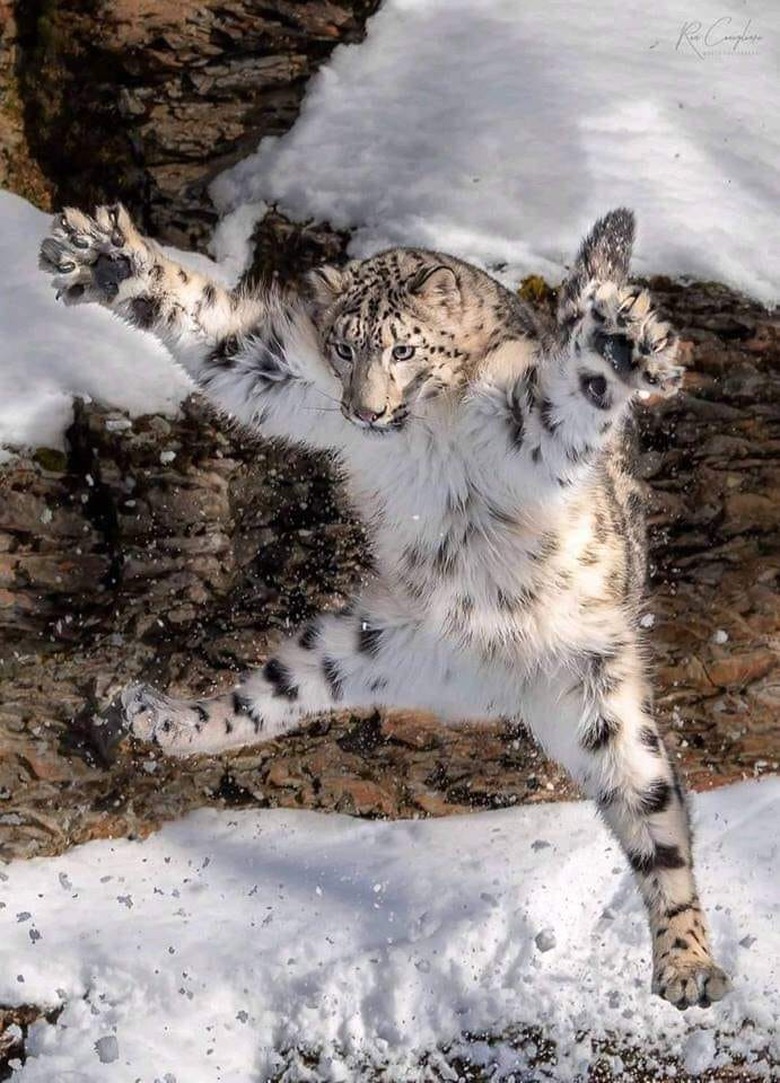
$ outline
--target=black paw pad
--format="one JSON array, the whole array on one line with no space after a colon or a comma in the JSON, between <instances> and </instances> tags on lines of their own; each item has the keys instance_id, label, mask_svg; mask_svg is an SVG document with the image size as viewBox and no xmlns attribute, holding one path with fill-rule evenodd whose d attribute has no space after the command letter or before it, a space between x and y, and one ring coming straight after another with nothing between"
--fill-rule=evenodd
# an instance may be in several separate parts
<instances>
[{"instance_id":1,"label":"black paw pad","mask_svg":"<svg viewBox=\"0 0 780 1083\"><path fill-rule=\"evenodd\" d=\"M110 299L116 296L120 282L132 277L133 271L129 260L125 257L111 257L101 254L95 262L92 268L93 279L96 287Z\"/></svg>"},{"instance_id":2,"label":"black paw pad","mask_svg":"<svg viewBox=\"0 0 780 1083\"><path fill-rule=\"evenodd\" d=\"M632 362L633 342L624 335L611 335L596 331L593 336L594 349L610 363L617 373L622 374L632 370L635 366Z\"/></svg>"},{"instance_id":3,"label":"black paw pad","mask_svg":"<svg viewBox=\"0 0 780 1083\"><path fill-rule=\"evenodd\" d=\"M582 372L580 376L580 385L582 392L589 401L599 409L606 410L611 406L612 402L608 381L604 375Z\"/></svg>"}]
</instances>

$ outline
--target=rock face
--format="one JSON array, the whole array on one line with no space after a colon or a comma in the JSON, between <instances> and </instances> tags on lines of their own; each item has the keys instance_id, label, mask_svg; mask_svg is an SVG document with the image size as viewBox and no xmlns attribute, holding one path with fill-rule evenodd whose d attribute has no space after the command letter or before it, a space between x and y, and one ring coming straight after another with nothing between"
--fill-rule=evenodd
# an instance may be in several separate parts
<instances>
[{"instance_id":1,"label":"rock face","mask_svg":"<svg viewBox=\"0 0 780 1083\"><path fill-rule=\"evenodd\" d=\"M0 474L0 849L4 856L51 852L95 835L139 833L204 802L302 806L374 816L435 815L571 795L573 790L521 732L504 732L497 726L450 731L424 715L321 718L299 734L252 750L183 764L163 760L154 750L121 746L112 763L104 762L90 745L90 723L96 703L104 703L117 687L140 677L179 694L207 695L232 683L236 672L263 659L273 638L319 609L339 606L367 567L362 532L352 521L325 460L272 447L220 424L195 400L178 420L136 419L93 406L77 408L67 456L41 449L6 466ZM688 372L685 395L644 414L640 468L650 487L653 576L645 623L656 666L659 709L689 782L698 787L776 769L780 753L780 597L776 584L780 568L780 320L717 285L680 286L656 279L652 288L683 332Z\"/></svg>"},{"instance_id":2,"label":"rock face","mask_svg":"<svg viewBox=\"0 0 780 1083\"><path fill-rule=\"evenodd\" d=\"M0 135L7 133L4 173L13 187L44 205L88 205L122 198L148 233L185 247L197 247L209 236L215 217L205 188L217 173L255 149L261 137L285 132L296 117L307 80L337 44L359 41L378 0L162 0L0 0L0 86L5 92L0 105Z\"/></svg>"},{"instance_id":3,"label":"rock face","mask_svg":"<svg viewBox=\"0 0 780 1083\"><path fill-rule=\"evenodd\" d=\"M777 586L780 573L780 320L722 287L710 283L680 287L662 279L650 284L685 338L686 393L645 417L641 471L650 484L653 591L648 609L655 619L650 637L656 648L656 670L665 708L692 782L706 786L708 775L748 769L777 771L780 758L780 722L777 711L780 688L780 593Z\"/></svg>"},{"instance_id":4,"label":"rock face","mask_svg":"<svg viewBox=\"0 0 780 1083\"><path fill-rule=\"evenodd\" d=\"M0 0L0 187L7 188L23 196L44 209L51 209L52 187L31 155L25 136L24 109L19 86L19 70L21 51L19 26L16 17L17 0Z\"/></svg>"}]
</instances>

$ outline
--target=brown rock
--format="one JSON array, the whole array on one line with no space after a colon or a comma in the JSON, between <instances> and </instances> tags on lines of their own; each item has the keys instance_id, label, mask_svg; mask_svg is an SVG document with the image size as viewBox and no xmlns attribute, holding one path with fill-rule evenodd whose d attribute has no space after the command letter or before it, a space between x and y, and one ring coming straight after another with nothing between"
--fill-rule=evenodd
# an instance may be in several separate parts
<instances>
[{"instance_id":1,"label":"brown rock","mask_svg":"<svg viewBox=\"0 0 780 1083\"><path fill-rule=\"evenodd\" d=\"M439 817L472 811L468 806L453 804L435 792L421 791L413 793L413 799L416 806L427 815L433 817Z\"/></svg>"},{"instance_id":2,"label":"brown rock","mask_svg":"<svg viewBox=\"0 0 780 1083\"><path fill-rule=\"evenodd\" d=\"M411 748L430 750L438 747L441 743L441 723L435 716L421 712L393 712L382 721L382 732L386 738Z\"/></svg>"},{"instance_id":3,"label":"brown rock","mask_svg":"<svg viewBox=\"0 0 780 1083\"><path fill-rule=\"evenodd\" d=\"M0 136L6 128L15 147L8 160L17 165L9 174L47 206L82 205L123 199L147 229L168 241L188 246L204 243L216 218L206 188L217 173L254 150L263 136L283 133L294 122L308 79L338 43L358 41L379 0L267 0L261 7L249 0L51 0L45 5L15 3L6 29L10 61L0 67L0 81L13 86L18 108L0 110ZM36 163L26 184L22 175L27 161Z\"/></svg>"},{"instance_id":4,"label":"brown rock","mask_svg":"<svg viewBox=\"0 0 780 1083\"><path fill-rule=\"evenodd\" d=\"M46 748L42 753L36 754L32 752L26 751L20 756L21 761L36 779L48 782L67 782L73 779L74 774L78 772L79 764L71 765L63 756Z\"/></svg>"},{"instance_id":5,"label":"brown rock","mask_svg":"<svg viewBox=\"0 0 780 1083\"><path fill-rule=\"evenodd\" d=\"M300 785L302 778L299 764L292 762L287 758L279 758L272 761L264 780L269 784L276 787L287 787Z\"/></svg>"},{"instance_id":6,"label":"brown rock","mask_svg":"<svg viewBox=\"0 0 780 1083\"><path fill-rule=\"evenodd\" d=\"M323 788L330 798L336 811L363 816L393 816L397 803L393 794L375 782L359 778L339 777L322 779Z\"/></svg>"},{"instance_id":7,"label":"brown rock","mask_svg":"<svg viewBox=\"0 0 780 1083\"><path fill-rule=\"evenodd\" d=\"M17 581L31 587L54 593L81 593L94 590L108 571L108 560L96 554L84 554L49 556L42 556L35 554L16 554L14 571Z\"/></svg>"},{"instance_id":8,"label":"brown rock","mask_svg":"<svg viewBox=\"0 0 780 1083\"><path fill-rule=\"evenodd\" d=\"M713 684L722 687L749 685L777 668L780 657L777 653L767 650L749 652L719 659L706 665L707 676Z\"/></svg>"}]
</instances>

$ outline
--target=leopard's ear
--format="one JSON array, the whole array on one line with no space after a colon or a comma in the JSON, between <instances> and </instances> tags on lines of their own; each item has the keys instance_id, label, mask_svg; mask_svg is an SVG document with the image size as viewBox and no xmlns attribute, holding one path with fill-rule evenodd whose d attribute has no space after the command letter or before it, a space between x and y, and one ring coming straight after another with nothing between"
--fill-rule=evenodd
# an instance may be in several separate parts
<instances>
[{"instance_id":1,"label":"leopard's ear","mask_svg":"<svg viewBox=\"0 0 780 1083\"><path fill-rule=\"evenodd\" d=\"M352 281L351 265L341 268L330 265L324 265L307 272L304 279L307 296L319 307L326 308L334 302L336 298L348 288Z\"/></svg>"},{"instance_id":2,"label":"leopard's ear","mask_svg":"<svg viewBox=\"0 0 780 1083\"><path fill-rule=\"evenodd\" d=\"M457 274L449 267L441 264L431 267L424 267L417 271L408 284L408 292L426 303L433 305L443 305L450 309L456 308L462 299Z\"/></svg>"}]
</instances>

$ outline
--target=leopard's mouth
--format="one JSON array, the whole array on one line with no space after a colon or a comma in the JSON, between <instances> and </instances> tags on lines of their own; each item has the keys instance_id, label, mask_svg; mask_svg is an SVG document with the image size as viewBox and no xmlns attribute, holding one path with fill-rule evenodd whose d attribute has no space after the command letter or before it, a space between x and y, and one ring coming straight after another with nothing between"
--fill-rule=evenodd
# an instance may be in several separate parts
<instances>
[{"instance_id":1,"label":"leopard's mouth","mask_svg":"<svg viewBox=\"0 0 780 1083\"><path fill-rule=\"evenodd\" d=\"M404 428L410 416L408 406L404 403L395 408L386 417L383 413L381 420L369 420L359 417L342 402L341 411L344 417L354 426L364 432L371 435L385 435L399 431Z\"/></svg>"}]
</instances>

